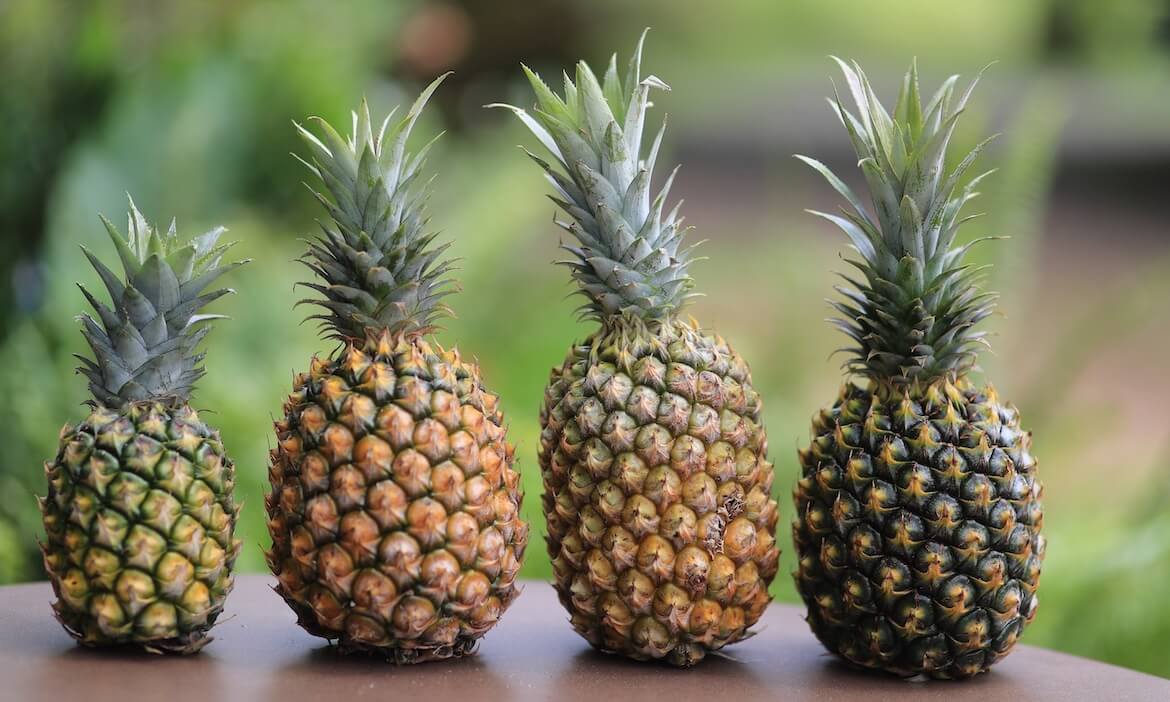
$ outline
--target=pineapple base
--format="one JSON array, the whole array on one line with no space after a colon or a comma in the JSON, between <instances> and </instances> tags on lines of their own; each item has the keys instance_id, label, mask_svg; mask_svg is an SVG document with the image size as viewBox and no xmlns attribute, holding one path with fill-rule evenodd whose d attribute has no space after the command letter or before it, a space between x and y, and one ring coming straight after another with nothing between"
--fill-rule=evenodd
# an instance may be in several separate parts
<instances>
[{"instance_id":1,"label":"pineapple base","mask_svg":"<svg viewBox=\"0 0 1170 702\"><path fill-rule=\"evenodd\" d=\"M776 501L770 497L774 469L766 459L767 438L760 422L761 405L745 362L719 337L704 334L695 326L671 318L652 330L636 318L609 319L594 337L571 349L562 367L552 371L541 415L542 430L539 454L544 487L543 508L548 524L547 547L553 563L556 590L575 630L597 649L641 660L663 660L680 667L697 664L706 654L743 639L769 603L768 586L777 572L779 553L774 536L778 513Z\"/></svg>"},{"instance_id":2,"label":"pineapple base","mask_svg":"<svg viewBox=\"0 0 1170 702\"><path fill-rule=\"evenodd\" d=\"M134 646L156 653L195 653L212 639L206 634L221 613L232 584L231 570L241 545L232 537L239 508L233 502L234 466L226 456L217 433L201 422L195 410L185 405L173 409L158 400L131 403L119 411L98 406L80 425L63 427L57 458L45 464L48 490L40 505L47 539L42 545L44 564L56 596L53 611L67 632L85 646Z\"/></svg>"},{"instance_id":3,"label":"pineapple base","mask_svg":"<svg viewBox=\"0 0 1170 702\"><path fill-rule=\"evenodd\" d=\"M898 389L880 384L866 389L847 382L835 404L814 417L812 445L799 453L803 474L793 492L797 510L793 531L798 560L795 583L807 606L809 627L827 648L855 665L907 677L962 678L981 673L1009 652L1037 610L1036 593L1045 546L1036 462L1030 453L1031 435L1020 429L1017 409L1000 401L993 387L977 388L963 378Z\"/></svg>"},{"instance_id":4,"label":"pineapple base","mask_svg":"<svg viewBox=\"0 0 1170 702\"><path fill-rule=\"evenodd\" d=\"M298 625L311 634L328 640L335 645L338 652L343 655L365 656L384 660L395 665L407 665L437 661L474 655L481 637L459 634L449 643L403 642L399 645L369 644L352 637L338 635L337 631L320 625L318 613L311 607L284 595L278 587L278 592L296 615Z\"/></svg>"},{"instance_id":5,"label":"pineapple base","mask_svg":"<svg viewBox=\"0 0 1170 702\"><path fill-rule=\"evenodd\" d=\"M378 655L398 664L443 659L472 653L476 641L493 627L519 591L515 581L527 541L529 527L519 517L522 497L497 398L482 387L477 366L461 361L457 351L435 350L418 335L382 333L370 336L362 346L349 345L332 360L315 359L309 373L298 376L276 429L278 442L271 454L267 508L273 545L266 556L278 582L277 589L309 633L338 642L339 651Z\"/></svg>"}]
</instances>

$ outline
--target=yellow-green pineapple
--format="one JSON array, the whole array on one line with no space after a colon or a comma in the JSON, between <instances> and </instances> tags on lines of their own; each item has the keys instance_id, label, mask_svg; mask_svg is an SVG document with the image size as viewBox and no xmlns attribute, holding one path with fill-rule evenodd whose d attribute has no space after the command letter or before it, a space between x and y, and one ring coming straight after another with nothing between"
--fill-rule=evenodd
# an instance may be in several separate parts
<instances>
[{"instance_id":1,"label":"yellow-green pineapple","mask_svg":"<svg viewBox=\"0 0 1170 702\"><path fill-rule=\"evenodd\" d=\"M196 350L216 316L200 310L230 290L207 290L217 278L244 262L220 264L228 244L218 244L223 227L181 243L173 224L164 232L147 223L131 201L127 236L102 218L124 267L121 278L90 252L82 249L110 294L109 306L79 286L97 316L81 314L82 330L94 357L78 356L92 395L90 414L78 424L63 427L57 457L45 465L49 489L40 502L47 537L42 545L45 566L57 598L52 610L69 634L86 646L137 645L151 652L192 653L211 640L207 633L221 613L233 582L232 567L240 547L233 536L238 510L233 498L235 471L217 434L188 403L194 384L203 374L203 353Z\"/></svg>"},{"instance_id":2,"label":"yellow-green pineapple","mask_svg":"<svg viewBox=\"0 0 1170 702\"><path fill-rule=\"evenodd\" d=\"M677 208L664 210L671 179L652 197L650 182L663 131L644 145L643 129L650 90L667 86L654 76L641 76L641 42L622 80L614 58L600 82L585 63L578 63L575 81L565 75L563 96L555 95L533 72L525 70L537 97L533 113L510 107L552 156L552 163L530 153L557 191L552 200L572 219L559 223L573 238L566 263L586 300L581 310L600 326L587 338L571 347L563 364L552 370L542 409L539 455L544 486L543 504L557 591L576 631L597 648L641 660L660 659L682 667L695 664L707 654L744 638L769 603L768 586L777 571L779 554L774 535L778 512L770 493L773 477L758 398L746 362L721 338L704 330L681 313L695 286L687 270L692 256Z\"/></svg>"},{"instance_id":3,"label":"yellow-green pineapple","mask_svg":"<svg viewBox=\"0 0 1170 702\"><path fill-rule=\"evenodd\" d=\"M439 318L451 312L442 299L452 291L451 261L442 257L448 245L434 245L424 211L427 187L418 184L428 145L412 156L405 147L410 131L441 78L425 90L405 117L373 126L365 103L354 115L353 134L346 140L323 120L316 120L318 136L300 129L311 155L306 164L325 189L315 193L329 215L303 260L320 281L303 284L317 292L323 325L341 345L328 359L314 358L307 373L299 374L276 427L277 443L271 454L267 506L272 544L267 560L278 580L277 589L308 632L338 642L341 651L370 653L402 664L468 655L520 591L516 582L529 530L520 518L521 490L497 397L484 387L477 365L425 339Z\"/></svg>"},{"instance_id":4,"label":"yellow-green pineapple","mask_svg":"<svg viewBox=\"0 0 1170 702\"><path fill-rule=\"evenodd\" d=\"M860 272L838 288L836 325L849 337L847 378L836 401L813 418L812 443L799 453L803 473L795 489L796 585L808 608L808 622L818 638L831 651L857 665L901 675L958 678L981 673L1009 652L1037 610L1036 592L1045 546L1036 463L1016 409L970 376L986 337L978 324L993 312L995 295L978 290L982 269L963 262L971 243L956 244L956 231L967 218L960 214L983 175L961 182L986 141L952 166L946 163L949 139L975 85L957 93L953 76L923 106L915 67L906 76L893 115L884 111L860 68L838 61L858 110L853 114L837 99L832 103L850 138L869 189L870 208L820 162L800 157L823 175L848 203L841 216L817 212L847 233L856 257L847 261Z\"/></svg>"}]
</instances>

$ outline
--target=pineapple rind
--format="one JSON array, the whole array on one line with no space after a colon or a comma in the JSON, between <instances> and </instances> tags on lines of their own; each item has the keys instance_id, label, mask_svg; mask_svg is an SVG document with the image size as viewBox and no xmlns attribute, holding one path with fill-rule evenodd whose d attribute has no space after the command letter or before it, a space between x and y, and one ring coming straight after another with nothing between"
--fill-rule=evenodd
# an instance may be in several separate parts
<instances>
[{"instance_id":1,"label":"pineapple rind","mask_svg":"<svg viewBox=\"0 0 1170 702\"><path fill-rule=\"evenodd\" d=\"M157 653L195 653L212 639L206 634L220 614L233 583L231 571L241 546L233 536L238 510L232 496L236 472L217 435L188 405L172 408L158 401L131 402L119 410L97 407L80 425L63 428L57 457L46 465L48 493L40 502L47 536L42 546L44 562L57 598L52 609L68 633L85 646L135 645Z\"/></svg>"},{"instance_id":2,"label":"pineapple rind","mask_svg":"<svg viewBox=\"0 0 1170 702\"><path fill-rule=\"evenodd\" d=\"M357 345L349 345L332 360L315 360L309 373L297 377L282 420L276 423L278 445L272 450L266 503L273 544L267 559L278 580L277 591L296 612L300 625L314 635L338 641L340 649L377 655L396 663L413 663L467 655L520 592L516 581L528 535L528 525L520 519L521 491L497 398L482 386L477 365L463 361L456 350L436 349L416 335L382 332Z\"/></svg>"},{"instance_id":3,"label":"pineapple rind","mask_svg":"<svg viewBox=\"0 0 1170 702\"><path fill-rule=\"evenodd\" d=\"M1020 428L1017 409L1001 401L992 387L977 388L965 380L904 387L844 385L837 401L814 418L812 444L799 454L803 473L793 493L798 511L792 528L798 561L795 583L808 608L808 623L823 645L852 663L905 676L960 678L983 672L1009 652L1037 610L1036 592L1045 548L1042 526L1041 486L1030 450L1031 436Z\"/></svg>"},{"instance_id":4,"label":"pineapple rind","mask_svg":"<svg viewBox=\"0 0 1170 702\"><path fill-rule=\"evenodd\" d=\"M745 362L721 339L673 318L652 331L635 318L618 319L570 351L563 365L552 371L541 415L542 428L539 457L544 485L543 506L548 522L547 544L555 575L554 585L576 631L596 648L640 660L661 659L679 666L694 665L708 653L744 638L770 602L768 587L777 572L779 551L774 536L778 513L771 491L774 470L766 458L766 435L760 420L761 405Z\"/></svg>"}]
</instances>

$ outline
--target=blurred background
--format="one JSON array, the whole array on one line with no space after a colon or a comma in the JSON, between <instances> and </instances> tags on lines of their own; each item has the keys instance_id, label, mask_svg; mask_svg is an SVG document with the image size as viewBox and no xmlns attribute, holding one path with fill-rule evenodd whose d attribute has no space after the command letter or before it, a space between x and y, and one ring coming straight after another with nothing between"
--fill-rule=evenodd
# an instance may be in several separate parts
<instances>
[{"instance_id":1,"label":"blurred background","mask_svg":"<svg viewBox=\"0 0 1170 702\"><path fill-rule=\"evenodd\" d=\"M588 328L575 322L567 272L549 263L560 256L544 181L514 145L532 142L506 114L479 107L496 99L530 105L517 65L521 59L553 78L580 57L601 63L614 51L627 58L643 26L652 26L644 65L675 89L656 96L655 120L670 112L664 163L683 162L675 190L708 258L693 268L703 297L692 314L727 337L752 364L765 407L784 522L792 516L789 494L812 412L833 399L842 375L828 353L841 341L823 320L845 238L802 209L836 207L833 191L790 154L809 153L849 176L853 160L846 137L824 103L834 71L829 53L860 61L889 102L910 59L917 55L925 91L953 72L970 76L995 59L956 137L961 148L990 131L1005 132L981 160L997 168L976 208L989 214L966 227L963 237L1005 233L1013 239L977 249L1003 299L985 372L1021 409L1041 462L1049 543L1039 612L1024 640L1170 677L1170 381L1165 350L1170 343L1170 2L1166 0L987 0L979 3L728 0L719 3L595 0L316 3L309 0L198 2L7 0L0 8L0 201L0 466L0 583L43 578L36 542L41 529L33 495L44 490L41 463L54 453L58 427L83 416L84 384L70 355L85 348L73 317L84 307L75 281L99 288L77 245L109 251L97 212L122 220L127 190L153 222L175 218L187 236L224 223L254 262L229 282L241 292L217 307L234 318L216 328L195 405L208 408L240 470L242 570L261 571L266 534L261 510L272 421L296 371L330 349L292 307L303 268L293 262L319 213L289 152L301 149L289 121L317 113L341 125L364 94L379 112L410 99L434 75L453 69L420 133L448 129L430 164L438 176L432 219L463 260L464 293L451 300L460 315L439 336L477 358L505 403L528 497L523 508L535 532L523 575L549 578L538 498L537 412L548 370ZM784 561L773 591L781 601L796 601L787 526L783 526Z\"/></svg>"}]
</instances>

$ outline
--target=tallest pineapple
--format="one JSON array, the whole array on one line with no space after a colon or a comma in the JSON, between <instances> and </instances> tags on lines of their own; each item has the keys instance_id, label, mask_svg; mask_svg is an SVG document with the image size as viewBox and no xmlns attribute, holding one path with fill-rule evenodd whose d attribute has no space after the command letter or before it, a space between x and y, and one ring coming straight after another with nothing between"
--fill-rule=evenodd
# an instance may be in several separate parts
<instances>
[{"instance_id":1,"label":"tallest pineapple","mask_svg":"<svg viewBox=\"0 0 1170 702\"><path fill-rule=\"evenodd\" d=\"M696 663L709 652L742 639L769 602L767 589L777 570L776 502L769 496L774 473L767 459L760 403L745 362L722 340L680 316L693 287L678 208L663 212L671 179L654 198L649 185L662 136L661 129L643 158L643 128L650 89L666 87L658 78L640 76L641 44L623 81L613 60L600 83L585 62L578 64L575 83L566 76L564 97L556 96L535 74L527 72L537 98L536 112L512 108L555 159L555 166L533 155L555 188L554 201L574 220L561 224L576 240L567 263L586 300L583 311L600 325L593 334L571 348L562 366L552 371L541 414L540 460L545 490L543 500L556 588L576 630L595 647L639 659L662 659L682 667Z\"/></svg>"},{"instance_id":2,"label":"tallest pineapple","mask_svg":"<svg viewBox=\"0 0 1170 702\"><path fill-rule=\"evenodd\" d=\"M965 677L984 671L1010 650L1037 609L1036 591L1044 549L1037 464L1030 453L1030 435L1020 428L1018 413L989 386L979 386L969 377L985 335L977 325L993 312L994 296L977 289L981 268L963 262L970 244L955 244L961 211L982 176L958 185L984 145L979 145L947 171L947 144L973 87L957 94L953 77L923 106L915 68L906 77L893 116L881 107L861 70L841 63L858 114L835 102L833 107L847 130L872 197L872 216L848 187L819 162L805 158L849 202L843 216L821 214L846 232L858 257L850 262L862 275L837 288L845 300L833 303L841 317L833 322L851 339L846 366L851 374L835 403L814 417L812 444L799 455L803 472L794 493L797 506L794 538L798 559L796 585L808 607L810 627L827 648L856 664L906 676Z\"/></svg>"}]
</instances>

